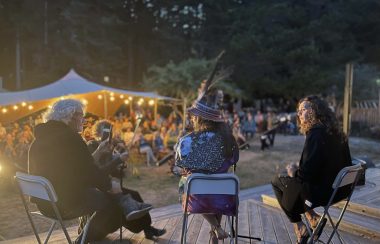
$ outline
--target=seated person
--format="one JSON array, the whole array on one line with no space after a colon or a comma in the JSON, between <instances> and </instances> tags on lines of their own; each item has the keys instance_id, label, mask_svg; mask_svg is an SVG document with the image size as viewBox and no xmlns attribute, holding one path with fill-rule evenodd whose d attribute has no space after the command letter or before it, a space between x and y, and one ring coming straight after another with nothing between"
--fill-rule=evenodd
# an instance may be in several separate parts
<instances>
[{"instance_id":1,"label":"seated person","mask_svg":"<svg viewBox=\"0 0 380 244\"><path fill-rule=\"evenodd\" d=\"M128 157L128 153L126 150L125 144L119 139L113 138L113 152L119 152L121 156L119 156L111 151L103 154L96 163L99 168L104 172L108 174L113 173L120 173L120 169L116 168L122 166ZM138 219L126 222L125 227L133 233L137 233L143 230L146 238L153 240L155 236L157 237L162 235L166 232L165 229L157 229L150 225L152 223L150 214L149 213ZM107 140L109 135L111 126L111 122L107 120L98 120L93 127L93 132L92 136L96 139L88 142L88 147L91 153L94 152L99 145L102 141ZM140 202L144 202L139 192L127 188L121 187L123 194L130 194L134 200ZM119 177L123 177L123 174L119 175Z\"/></svg>"},{"instance_id":2,"label":"seated person","mask_svg":"<svg viewBox=\"0 0 380 244\"><path fill-rule=\"evenodd\" d=\"M243 134L247 139L252 138L253 138L256 132L256 123L253 117L251 112L248 112L247 117L243 120L242 127Z\"/></svg>"},{"instance_id":3,"label":"seated person","mask_svg":"<svg viewBox=\"0 0 380 244\"><path fill-rule=\"evenodd\" d=\"M144 139L144 135L139 131L138 130L136 137L137 142L139 150L140 153L145 154L146 154L147 166L151 166L153 164L151 163L156 164L157 160L157 159L154 155L152 148L145 138Z\"/></svg>"},{"instance_id":4,"label":"seated person","mask_svg":"<svg viewBox=\"0 0 380 244\"><path fill-rule=\"evenodd\" d=\"M48 111L45 116L46 123L39 124L35 129L35 139L29 150L29 173L47 178L52 184L58 197L57 206L64 219L68 219L96 213L89 226L87 237L87 241L97 241L103 239L108 234L113 232L119 228L121 223L125 225L127 220L137 219L147 214L152 207L136 201L129 195L123 195L119 185L112 180L94 164L94 157L98 158L103 153L108 151L110 146L107 140L102 142L92 155L80 135L83 129L83 120L85 106L79 101L72 99L64 99L56 102ZM36 203L39 210L45 215L54 217L54 212L50 203L40 199L30 199ZM75 242L81 242L83 232L82 231ZM124 214L125 218L120 219Z\"/></svg>"},{"instance_id":5,"label":"seated person","mask_svg":"<svg viewBox=\"0 0 380 244\"><path fill-rule=\"evenodd\" d=\"M173 122L170 126L166 133L164 140L164 144L166 148L172 149L173 147L177 142L178 137L180 132L176 123Z\"/></svg>"},{"instance_id":6,"label":"seated person","mask_svg":"<svg viewBox=\"0 0 380 244\"><path fill-rule=\"evenodd\" d=\"M298 120L300 132L306 136L306 140L299 164L299 166L291 165L287 166L287 175L284 176L280 175L275 177L272 182L273 189L277 199L282 209L294 226L297 237L297 243L307 243L309 236L305 224L302 222L300 214L305 213L313 228L316 227L320 216L315 213L312 209L318 206L322 206L326 205L333 191L332 185L339 171L343 168L351 165L351 158L346 135L344 135L334 114L330 109L325 101L316 96L309 96L300 100L297 109ZM343 191L339 192L336 200L342 199L348 195L347 189L343 189ZM322 227L316 231L318 238L322 231L323 227L326 222L325 218L322 223Z\"/></svg>"},{"instance_id":7,"label":"seated person","mask_svg":"<svg viewBox=\"0 0 380 244\"><path fill-rule=\"evenodd\" d=\"M182 177L180 181L180 194L183 194L183 188L187 178L183 178L193 173L206 173L211 174L227 172L231 165L235 164L238 160L239 156L238 146L229 127L224 121L221 110L213 108L212 104L207 104L206 99L195 102L188 111L191 115L194 131L180 138L175 148L176 153L175 162L176 166L182 168ZM229 236L220 225L222 215L234 215L236 203L233 197L226 195L190 195L188 209L194 213L202 213L204 218L208 221L211 227L210 236L213 244Z\"/></svg>"}]
</instances>

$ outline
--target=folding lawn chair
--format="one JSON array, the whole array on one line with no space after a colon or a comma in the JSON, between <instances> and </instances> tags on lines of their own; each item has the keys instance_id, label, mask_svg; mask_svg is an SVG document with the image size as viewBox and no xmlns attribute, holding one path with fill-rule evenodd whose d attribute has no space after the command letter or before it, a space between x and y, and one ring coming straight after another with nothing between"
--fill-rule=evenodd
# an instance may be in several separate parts
<instances>
[{"instance_id":1,"label":"folding lawn chair","mask_svg":"<svg viewBox=\"0 0 380 244\"><path fill-rule=\"evenodd\" d=\"M183 216L183 222L181 238L181 243L184 244L186 243L186 236L188 227L187 224L188 216L195 213L188 212L189 196L195 194L212 194L233 195L235 199L235 216L227 216L229 228L230 243L237 243L238 235L238 218L239 196L239 180L237 176L231 173L215 174L209 174L211 175L196 173L192 173L187 179L185 186L185 200ZM234 230L232 222L235 222L236 229Z\"/></svg>"},{"instance_id":2,"label":"folding lawn chair","mask_svg":"<svg viewBox=\"0 0 380 244\"><path fill-rule=\"evenodd\" d=\"M46 238L44 243L47 243L57 223L61 225L63 231L68 242L71 244L72 242L69 236L60 213L57 207L56 202L59 200L52 185L45 177L39 176L31 175L19 172L16 172L16 176L14 178L16 182L28 217L33 229L34 233L39 244L41 244L41 240L38 234L34 223L32 219L32 215L41 217L53 222L49 230ZM33 197L45 200L50 202L54 211L56 218L48 217L44 215L39 211L35 212L30 212L30 210L25 199L25 196ZM82 244L85 243L86 237L91 219L95 216L95 212L87 222L83 230L83 234L81 242Z\"/></svg>"},{"instance_id":3,"label":"folding lawn chair","mask_svg":"<svg viewBox=\"0 0 380 244\"><path fill-rule=\"evenodd\" d=\"M308 232L309 232L310 238L308 243L323 242L318 239L314 241L314 237L321 231L326 222L324 219L327 216L330 223L333 229L333 230L327 242L329 244L335 233L336 233L339 238L339 240L342 244L344 243L338 231L339 225L343 217L349 203L355 187L357 183L359 174L362 169L361 163L355 165L346 167L341 170L336 177L332 186L333 192L326 206L323 206L324 211L318 222L317 227L313 230L311 229L311 225L305 216L303 214L302 216L305 221ZM335 201L334 200L336 195L339 189L345 186L350 186L350 192L346 198L339 200L339 201L346 200L346 202L339 215L338 220L334 223L329 212L330 207L338 201ZM314 207L309 203L305 204L312 208Z\"/></svg>"}]
</instances>

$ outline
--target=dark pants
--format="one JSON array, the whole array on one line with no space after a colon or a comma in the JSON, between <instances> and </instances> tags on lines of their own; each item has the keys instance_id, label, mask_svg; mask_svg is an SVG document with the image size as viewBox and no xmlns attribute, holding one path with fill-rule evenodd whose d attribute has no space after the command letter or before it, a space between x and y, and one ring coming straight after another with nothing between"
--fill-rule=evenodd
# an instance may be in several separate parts
<instances>
[{"instance_id":1,"label":"dark pants","mask_svg":"<svg viewBox=\"0 0 380 244\"><path fill-rule=\"evenodd\" d=\"M95 188L91 188L80 197L75 205L70 204L70 206L63 204L58 204L58 207L63 219L71 219L82 216L91 214L96 211L96 214L92 220L88 230L87 241L95 241L104 239L109 233L112 233L118 229L122 223L124 226L126 223L125 218L122 218L123 212L121 208L117 203L116 196L111 194L102 192ZM52 217L56 217L50 203L46 201L37 201L37 205L42 214Z\"/></svg>"},{"instance_id":2,"label":"dark pants","mask_svg":"<svg viewBox=\"0 0 380 244\"><path fill-rule=\"evenodd\" d=\"M288 176L276 176L272 181L272 187L278 201L282 209L287 216L289 220L293 223L301 221L301 214L307 211L304 201L302 197L302 185L296 178L292 178Z\"/></svg>"},{"instance_id":3,"label":"dark pants","mask_svg":"<svg viewBox=\"0 0 380 244\"><path fill-rule=\"evenodd\" d=\"M152 223L150 214L149 213L140 218L135 220L127 221L123 226L129 230L134 233L137 233L143 230L147 230L150 227L151 223ZM134 200L138 201L139 202L143 202L143 200L139 193L130 189L126 188L122 188L123 194L130 194Z\"/></svg>"}]
</instances>

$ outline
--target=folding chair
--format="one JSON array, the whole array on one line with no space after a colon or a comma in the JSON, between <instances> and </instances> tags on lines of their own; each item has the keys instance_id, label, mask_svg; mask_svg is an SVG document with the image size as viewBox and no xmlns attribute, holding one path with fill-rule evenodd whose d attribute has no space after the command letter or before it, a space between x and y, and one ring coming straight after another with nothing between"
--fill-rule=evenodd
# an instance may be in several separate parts
<instances>
[{"instance_id":1,"label":"folding chair","mask_svg":"<svg viewBox=\"0 0 380 244\"><path fill-rule=\"evenodd\" d=\"M42 217L53 222L49 230L46 239L43 243L47 243L53 231L56 224L59 223L61 226L67 240L71 244L72 242L69 236L60 213L57 207L56 202L59 200L52 185L46 178L39 176L31 175L19 172L16 172L16 176L14 178L16 182L28 217L33 229L34 233L39 244L41 244L41 240L38 234L34 223L32 219L32 215ZM53 218L45 216L39 211L35 212L31 212L25 200L25 196L33 197L45 200L50 202L54 211L56 218ZM85 243L86 238L90 222L96 213L94 213L87 222L83 230L83 234L81 242L82 244Z\"/></svg>"},{"instance_id":2,"label":"folding chair","mask_svg":"<svg viewBox=\"0 0 380 244\"><path fill-rule=\"evenodd\" d=\"M228 226L229 224L230 229L229 233L230 237L230 243L237 243L238 235L238 219L239 197L239 180L237 176L230 173L216 174L206 175L208 174L192 173L187 179L185 186L185 202L183 216L183 223L181 237L181 243L184 244L186 243L187 225L188 216L191 214L196 214L188 211L189 196L195 194L210 194L233 195L235 198L235 216L227 216ZM234 231L232 223L233 222L235 217L235 224L236 228Z\"/></svg>"},{"instance_id":3,"label":"folding chair","mask_svg":"<svg viewBox=\"0 0 380 244\"><path fill-rule=\"evenodd\" d=\"M334 235L336 233L339 238L339 240L342 244L344 243L338 231L338 228L341 221L349 203L355 187L357 183L359 177L359 173L362 169L361 163L357 165L346 167L341 170L336 177L334 181L332 186L333 192L326 206L323 205L324 211L318 222L317 227L313 230L311 229L311 225L305 216L306 215L302 215L302 216L306 224L307 230L309 232L310 238L308 243L323 242L319 240L314 240L314 237L318 234L316 233L321 227L322 229L323 219L327 216L330 223L333 229L333 230L326 244L330 243L330 242ZM329 207L337 202L337 201L333 201L339 189L343 187L349 185L351 186L349 195L345 198L338 201L347 200L340 213L338 219L334 225L334 223L329 212ZM306 203L309 207L313 207L310 202Z\"/></svg>"}]
</instances>

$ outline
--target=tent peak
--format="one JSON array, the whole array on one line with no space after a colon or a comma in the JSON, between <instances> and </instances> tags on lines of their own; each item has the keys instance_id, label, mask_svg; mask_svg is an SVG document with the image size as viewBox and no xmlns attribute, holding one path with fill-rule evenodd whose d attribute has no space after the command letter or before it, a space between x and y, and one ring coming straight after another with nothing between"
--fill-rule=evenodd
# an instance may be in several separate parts
<instances>
[{"instance_id":1,"label":"tent peak","mask_svg":"<svg viewBox=\"0 0 380 244\"><path fill-rule=\"evenodd\" d=\"M85 78L81 76L76 72L74 68L71 68L69 71L61 80L70 80L79 79L77 78L81 79L85 79Z\"/></svg>"}]
</instances>

